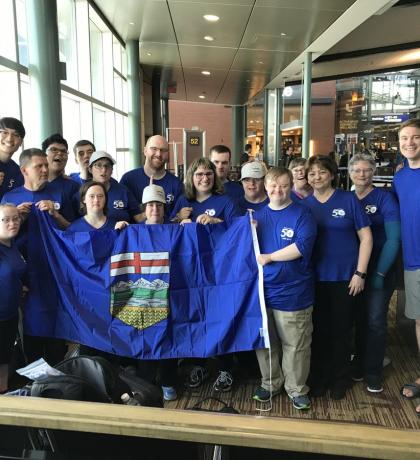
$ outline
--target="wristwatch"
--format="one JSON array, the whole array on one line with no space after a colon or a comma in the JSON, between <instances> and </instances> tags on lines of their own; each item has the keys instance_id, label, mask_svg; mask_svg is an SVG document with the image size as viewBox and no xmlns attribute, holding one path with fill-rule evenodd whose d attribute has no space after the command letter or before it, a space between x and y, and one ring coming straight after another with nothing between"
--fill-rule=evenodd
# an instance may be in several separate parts
<instances>
[{"instance_id":1,"label":"wristwatch","mask_svg":"<svg viewBox=\"0 0 420 460\"><path fill-rule=\"evenodd\" d=\"M354 274L358 276L363 279L365 279L367 275L367 274L356 270Z\"/></svg>"}]
</instances>

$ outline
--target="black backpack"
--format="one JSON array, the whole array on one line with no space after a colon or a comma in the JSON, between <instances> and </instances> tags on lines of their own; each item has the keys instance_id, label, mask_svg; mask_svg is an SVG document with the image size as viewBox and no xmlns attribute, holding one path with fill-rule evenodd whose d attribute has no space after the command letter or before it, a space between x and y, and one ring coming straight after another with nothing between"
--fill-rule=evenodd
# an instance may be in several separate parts
<instances>
[{"instance_id":1,"label":"black backpack","mask_svg":"<svg viewBox=\"0 0 420 460\"><path fill-rule=\"evenodd\" d=\"M112 397L112 393L118 375L106 359L99 357L80 356L66 359L54 367L65 375L49 376L35 380L32 384L31 389L31 396L43 397L57 399L62 399L97 402L113 402Z\"/></svg>"}]
</instances>

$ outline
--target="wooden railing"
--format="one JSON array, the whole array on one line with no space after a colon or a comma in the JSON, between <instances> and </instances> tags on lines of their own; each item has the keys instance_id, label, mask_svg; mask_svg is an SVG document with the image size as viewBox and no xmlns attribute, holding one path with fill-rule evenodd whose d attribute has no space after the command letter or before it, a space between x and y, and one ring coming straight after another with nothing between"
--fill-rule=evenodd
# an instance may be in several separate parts
<instances>
[{"instance_id":1,"label":"wooden railing","mask_svg":"<svg viewBox=\"0 0 420 460\"><path fill-rule=\"evenodd\" d=\"M420 431L412 430L399 430L368 425L270 417L225 414L117 405L23 397L0 396L0 425L31 427L131 436L137 436L162 439L283 450L387 459L420 459Z\"/></svg>"}]
</instances>

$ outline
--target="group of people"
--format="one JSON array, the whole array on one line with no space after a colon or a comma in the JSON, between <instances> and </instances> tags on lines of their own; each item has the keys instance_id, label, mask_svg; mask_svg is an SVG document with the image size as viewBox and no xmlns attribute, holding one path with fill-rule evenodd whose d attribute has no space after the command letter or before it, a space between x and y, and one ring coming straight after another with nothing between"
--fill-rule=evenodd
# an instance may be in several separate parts
<instances>
[{"instance_id":1,"label":"group of people","mask_svg":"<svg viewBox=\"0 0 420 460\"><path fill-rule=\"evenodd\" d=\"M156 224L187 225L191 222L204 225L227 222L252 210L260 247L257 260L263 267L265 297L271 346L255 352L261 374L261 384L253 396L256 401L267 402L284 388L296 409L309 409L310 398L329 394L334 399L343 399L352 380L365 380L369 393L383 392L382 364L385 356L388 305L395 285L395 262L402 239L408 317L415 320L418 345L420 351L420 249L416 233L419 217L420 190L418 179L420 168L420 120L410 120L402 125L400 131L400 149L409 164L395 176L394 193L374 187L372 182L376 164L370 155L356 153L349 163L349 174L355 186L354 193L338 188L338 167L329 155L312 156L309 160L291 157L287 167L266 168L262 161L247 161L242 165L240 181L229 181L231 153L227 146L217 145L211 147L209 157L198 158L189 166L184 183L165 169L169 154L168 143L161 135L149 138L144 149L145 166L125 173L118 183L112 176L115 160L109 153L96 150L92 141L78 140L73 149L80 171L67 177L64 173L68 157L68 144L60 134L54 134L44 141L41 149L26 149L20 155L18 168L12 157L24 140L25 131L21 121L11 118L2 118L0 126L0 285L7 294L0 302L0 391L7 390L8 366L15 339L22 288L25 284L25 263L18 250L25 251L25 229L34 207L51 215L59 228L70 231L121 230L130 224ZM25 337L26 351L31 360L43 356L53 364L63 358L63 348L50 338ZM176 360L164 360L151 366L140 363L152 381L159 366L164 399L176 399ZM233 384L233 355L219 356L219 372L213 386L215 391L229 391ZM186 383L191 389L200 386L209 376L205 360L192 360ZM402 388L402 396L410 398L420 395L420 378Z\"/></svg>"}]
</instances>

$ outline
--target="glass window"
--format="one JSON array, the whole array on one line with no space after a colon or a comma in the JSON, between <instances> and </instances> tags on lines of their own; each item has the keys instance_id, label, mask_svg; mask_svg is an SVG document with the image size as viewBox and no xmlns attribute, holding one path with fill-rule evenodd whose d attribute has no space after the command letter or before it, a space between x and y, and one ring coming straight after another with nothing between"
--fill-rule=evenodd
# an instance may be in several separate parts
<instances>
[{"instance_id":1,"label":"glass window","mask_svg":"<svg viewBox=\"0 0 420 460\"><path fill-rule=\"evenodd\" d=\"M69 86L78 89L78 65L77 58L76 35L76 29L74 3L72 0L58 0L57 3L58 28L59 38L59 53L60 61L66 63L66 80L62 80Z\"/></svg>"},{"instance_id":2,"label":"glass window","mask_svg":"<svg viewBox=\"0 0 420 460\"><path fill-rule=\"evenodd\" d=\"M17 61L16 52L15 28L14 26L15 22L14 19L13 4L13 0L2 0L1 5L1 15L0 38L0 55L14 61Z\"/></svg>"},{"instance_id":3,"label":"glass window","mask_svg":"<svg viewBox=\"0 0 420 460\"><path fill-rule=\"evenodd\" d=\"M2 106L1 108L0 117L7 116L14 117L20 119L19 95L18 88L18 76L17 72L5 67L0 66L0 90Z\"/></svg>"},{"instance_id":4,"label":"glass window","mask_svg":"<svg viewBox=\"0 0 420 460\"><path fill-rule=\"evenodd\" d=\"M100 100L104 100L103 64L102 35L100 30L93 21L89 21L90 26L90 30L91 68L91 78L92 96Z\"/></svg>"},{"instance_id":5,"label":"glass window","mask_svg":"<svg viewBox=\"0 0 420 460\"><path fill-rule=\"evenodd\" d=\"M28 55L27 26L26 13L25 0L16 0L16 16L18 35L18 41L19 63L25 66L28 66Z\"/></svg>"}]
</instances>

